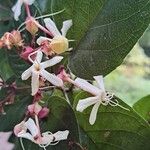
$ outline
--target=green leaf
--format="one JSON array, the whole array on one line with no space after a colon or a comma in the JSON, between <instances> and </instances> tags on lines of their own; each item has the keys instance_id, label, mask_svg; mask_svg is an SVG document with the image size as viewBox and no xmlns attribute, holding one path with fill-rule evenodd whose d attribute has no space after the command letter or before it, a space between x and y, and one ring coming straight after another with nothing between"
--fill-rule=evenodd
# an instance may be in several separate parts
<instances>
[{"instance_id":1,"label":"green leaf","mask_svg":"<svg viewBox=\"0 0 150 150\"><path fill-rule=\"evenodd\" d=\"M18 76L20 79L21 74L30 66L22 59L21 58L17 52L18 51L14 49L10 51L9 50L8 55L9 63L16 76Z\"/></svg>"},{"instance_id":2,"label":"green leaf","mask_svg":"<svg viewBox=\"0 0 150 150\"><path fill-rule=\"evenodd\" d=\"M0 62L0 75L2 78L2 79L6 81L8 79L13 75L13 72L8 62L8 59L6 51L3 49L1 49L0 52L0 59L1 57Z\"/></svg>"},{"instance_id":3,"label":"green leaf","mask_svg":"<svg viewBox=\"0 0 150 150\"><path fill-rule=\"evenodd\" d=\"M11 19L12 17L12 13L10 9L11 8L9 8L5 6L0 2L0 21L6 21Z\"/></svg>"},{"instance_id":4,"label":"green leaf","mask_svg":"<svg viewBox=\"0 0 150 150\"><path fill-rule=\"evenodd\" d=\"M50 111L48 118L40 123L41 128L42 128L41 132L44 132L49 131L53 133L57 132L59 130L63 131L65 130L69 130L69 135L68 139L64 141L60 141L56 146L49 146L45 149L50 150L62 150L62 148L65 150L69 149L69 145L68 145L70 141L77 142L78 142L78 129L76 120L75 115L72 109L69 105L65 100L65 99L55 96L49 97L50 96L46 96L43 100L47 102L49 107ZM26 150L28 149L37 150L41 150L41 148L37 145L26 140L23 140L24 145ZM16 145L15 150L20 150L21 148L19 143L17 144ZM76 150L78 149L73 149Z\"/></svg>"},{"instance_id":5,"label":"green leaf","mask_svg":"<svg viewBox=\"0 0 150 150\"><path fill-rule=\"evenodd\" d=\"M46 12L50 13L58 11L65 9L66 10L62 13L53 17L58 24L61 29L62 21L69 19L73 19L73 26L67 37L76 41L70 45L74 45L74 49L71 54L69 61L69 66L71 70L75 75L83 78L90 79L95 75L106 75L109 73L122 63L126 55L127 55L149 25L150 11L150 5L149 0L138 1L134 0L106 0L99 1L97 0L82 0L78 1L74 0L53 0L46 3L47 7Z\"/></svg>"},{"instance_id":6,"label":"green leaf","mask_svg":"<svg viewBox=\"0 0 150 150\"><path fill-rule=\"evenodd\" d=\"M138 101L133 105L134 110L146 120L149 122L150 122L150 95L147 95L149 96L144 97Z\"/></svg>"},{"instance_id":7,"label":"green leaf","mask_svg":"<svg viewBox=\"0 0 150 150\"><path fill-rule=\"evenodd\" d=\"M4 108L4 109L6 113L5 115L1 114L0 115L0 131L6 132L8 131L12 131L15 125L21 122L26 111L25 111L27 106L31 103L31 97L29 96L25 96L22 92L22 95L20 95L16 96L14 104L10 105L6 105Z\"/></svg>"},{"instance_id":8,"label":"green leaf","mask_svg":"<svg viewBox=\"0 0 150 150\"><path fill-rule=\"evenodd\" d=\"M149 140L150 136L150 127L148 123L144 120L134 111L127 105L118 98L115 98L118 100L119 104L131 110L129 111L125 110L119 107L105 106L100 106L97 117L97 119L94 125L90 125L89 122L89 117L91 110L91 108L86 109L85 111L81 113L77 112L76 113L78 121L80 126L83 130L93 142L94 146L101 150L136 150L149 150L150 148ZM76 96L74 108L79 100L79 99L83 99L89 96L87 93L83 92ZM87 145L89 150L92 150L93 144L92 146L92 142L90 145Z\"/></svg>"}]
</instances>

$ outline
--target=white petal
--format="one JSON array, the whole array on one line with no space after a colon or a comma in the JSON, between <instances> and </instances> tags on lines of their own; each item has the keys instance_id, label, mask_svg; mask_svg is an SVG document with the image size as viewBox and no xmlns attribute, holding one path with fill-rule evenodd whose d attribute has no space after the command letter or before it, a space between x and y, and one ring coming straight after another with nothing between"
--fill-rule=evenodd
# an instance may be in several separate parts
<instances>
[{"instance_id":1,"label":"white petal","mask_svg":"<svg viewBox=\"0 0 150 150\"><path fill-rule=\"evenodd\" d=\"M24 2L25 3L29 5L32 5L33 4L35 0L23 0Z\"/></svg>"},{"instance_id":2,"label":"white petal","mask_svg":"<svg viewBox=\"0 0 150 150\"><path fill-rule=\"evenodd\" d=\"M92 126L94 123L95 123L97 115L98 109L101 103L100 101L96 103L93 107L90 115L89 122Z\"/></svg>"},{"instance_id":3,"label":"white petal","mask_svg":"<svg viewBox=\"0 0 150 150\"><path fill-rule=\"evenodd\" d=\"M29 118L25 123L25 125L27 128L31 133L33 137L37 136L39 132L39 131L34 121L32 120L34 119Z\"/></svg>"},{"instance_id":4,"label":"white petal","mask_svg":"<svg viewBox=\"0 0 150 150\"><path fill-rule=\"evenodd\" d=\"M51 83L56 86L61 87L63 86L63 81L58 77L57 76L50 73L43 69L42 71L41 69L40 75L50 82Z\"/></svg>"},{"instance_id":5,"label":"white petal","mask_svg":"<svg viewBox=\"0 0 150 150\"><path fill-rule=\"evenodd\" d=\"M38 51L36 56L36 60L34 61L37 61L39 64L41 62L43 55L44 54L40 51Z\"/></svg>"},{"instance_id":6,"label":"white petal","mask_svg":"<svg viewBox=\"0 0 150 150\"><path fill-rule=\"evenodd\" d=\"M98 102L98 97L90 97L83 99L79 100L79 101L77 105L76 110L82 112L88 107Z\"/></svg>"},{"instance_id":7,"label":"white petal","mask_svg":"<svg viewBox=\"0 0 150 150\"><path fill-rule=\"evenodd\" d=\"M16 4L12 7L12 11L14 12L14 18L17 22L19 19L19 17L21 13L21 9L23 2L22 0L18 0Z\"/></svg>"},{"instance_id":8,"label":"white petal","mask_svg":"<svg viewBox=\"0 0 150 150\"><path fill-rule=\"evenodd\" d=\"M68 136L69 132L68 130L64 131L59 131L53 134L54 138L55 136L55 141L66 140Z\"/></svg>"},{"instance_id":9,"label":"white petal","mask_svg":"<svg viewBox=\"0 0 150 150\"><path fill-rule=\"evenodd\" d=\"M36 41L38 45L40 45L45 41L50 41L52 40L46 37L41 36L36 40L38 41Z\"/></svg>"},{"instance_id":10,"label":"white petal","mask_svg":"<svg viewBox=\"0 0 150 150\"><path fill-rule=\"evenodd\" d=\"M75 83L76 86L84 90L85 91L86 91L94 95L99 95L101 93L100 89L87 82L86 80L80 78L76 78L74 83Z\"/></svg>"},{"instance_id":11,"label":"white petal","mask_svg":"<svg viewBox=\"0 0 150 150\"><path fill-rule=\"evenodd\" d=\"M54 22L49 18L45 18L44 20L46 28L54 35L52 36L60 36L61 35Z\"/></svg>"},{"instance_id":12,"label":"white petal","mask_svg":"<svg viewBox=\"0 0 150 150\"><path fill-rule=\"evenodd\" d=\"M61 56L56 56L51 59L42 63L41 64L42 68L46 68L52 66L53 66L58 63L62 61L61 60L64 58Z\"/></svg>"},{"instance_id":13,"label":"white petal","mask_svg":"<svg viewBox=\"0 0 150 150\"><path fill-rule=\"evenodd\" d=\"M63 26L61 30L63 36L66 36L67 32L70 28L72 25L72 20L67 20L63 22Z\"/></svg>"},{"instance_id":14,"label":"white petal","mask_svg":"<svg viewBox=\"0 0 150 150\"><path fill-rule=\"evenodd\" d=\"M24 71L21 76L22 80L27 80L31 75L32 65L31 67Z\"/></svg>"},{"instance_id":15,"label":"white petal","mask_svg":"<svg viewBox=\"0 0 150 150\"><path fill-rule=\"evenodd\" d=\"M104 91L105 91L104 83L103 78L103 76L94 76L93 78L95 79L98 84L98 87Z\"/></svg>"},{"instance_id":16,"label":"white petal","mask_svg":"<svg viewBox=\"0 0 150 150\"><path fill-rule=\"evenodd\" d=\"M23 134L18 134L18 137L27 139L33 141L34 141L34 139L32 135L28 133L21 133Z\"/></svg>"},{"instance_id":17,"label":"white petal","mask_svg":"<svg viewBox=\"0 0 150 150\"><path fill-rule=\"evenodd\" d=\"M39 72L35 71L32 71L32 80L31 78L32 82L31 80L32 94L30 95L34 95L38 92L39 86Z\"/></svg>"},{"instance_id":18,"label":"white petal","mask_svg":"<svg viewBox=\"0 0 150 150\"><path fill-rule=\"evenodd\" d=\"M46 132L42 134L41 143L39 144L46 144L47 146L48 143L55 142L62 140L66 140L68 136L69 132L68 130L64 131L59 131L53 134L49 134L49 132Z\"/></svg>"}]
</instances>

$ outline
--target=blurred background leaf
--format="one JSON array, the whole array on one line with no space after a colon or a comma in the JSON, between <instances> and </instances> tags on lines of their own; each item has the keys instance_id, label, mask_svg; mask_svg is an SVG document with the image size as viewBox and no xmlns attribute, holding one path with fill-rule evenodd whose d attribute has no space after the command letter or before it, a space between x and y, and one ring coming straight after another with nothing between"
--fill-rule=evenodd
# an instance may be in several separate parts
<instances>
[{"instance_id":1,"label":"blurred background leaf","mask_svg":"<svg viewBox=\"0 0 150 150\"><path fill-rule=\"evenodd\" d=\"M146 120L150 123L150 95L149 95L145 97L144 97L136 102L133 106L134 110Z\"/></svg>"}]
</instances>

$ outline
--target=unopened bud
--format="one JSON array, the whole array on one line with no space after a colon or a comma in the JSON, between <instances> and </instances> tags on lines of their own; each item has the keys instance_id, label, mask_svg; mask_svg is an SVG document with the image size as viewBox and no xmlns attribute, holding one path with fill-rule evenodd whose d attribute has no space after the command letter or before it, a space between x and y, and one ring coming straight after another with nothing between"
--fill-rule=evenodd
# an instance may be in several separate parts
<instances>
[{"instance_id":1,"label":"unopened bud","mask_svg":"<svg viewBox=\"0 0 150 150\"><path fill-rule=\"evenodd\" d=\"M34 35L38 32L38 28L35 22L37 21L35 19L30 17L30 18L27 19L26 24L26 30L29 32L33 35Z\"/></svg>"},{"instance_id":2,"label":"unopened bud","mask_svg":"<svg viewBox=\"0 0 150 150\"><path fill-rule=\"evenodd\" d=\"M29 47L25 47L25 48L20 55L20 57L24 59L24 60L28 60L29 53L30 54L35 50L33 48L28 46Z\"/></svg>"},{"instance_id":3,"label":"unopened bud","mask_svg":"<svg viewBox=\"0 0 150 150\"><path fill-rule=\"evenodd\" d=\"M42 107L37 103L35 103L28 106L28 112L29 110L30 115L38 115L39 113L42 109Z\"/></svg>"},{"instance_id":4,"label":"unopened bud","mask_svg":"<svg viewBox=\"0 0 150 150\"><path fill-rule=\"evenodd\" d=\"M43 107L45 108L41 108L43 109L39 112L38 117L41 119L47 117L49 113L49 109L47 107Z\"/></svg>"}]
</instances>

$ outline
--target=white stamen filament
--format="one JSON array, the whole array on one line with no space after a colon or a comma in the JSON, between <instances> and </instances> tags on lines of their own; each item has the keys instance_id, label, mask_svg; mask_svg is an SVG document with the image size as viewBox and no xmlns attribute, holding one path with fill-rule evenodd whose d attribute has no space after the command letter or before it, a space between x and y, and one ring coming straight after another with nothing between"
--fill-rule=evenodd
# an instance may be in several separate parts
<instances>
[{"instance_id":1,"label":"white stamen filament","mask_svg":"<svg viewBox=\"0 0 150 150\"><path fill-rule=\"evenodd\" d=\"M101 102L103 103L102 104L106 106L107 105L109 104L110 106L115 107L117 106L125 110L130 111L128 108L126 108L119 104L118 100L116 99L113 100L115 101L111 100L114 98L114 94L109 94L111 93L106 92L105 100Z\"/></svg>"},{"instance_id":2,"label":"white stamen filament","mask_svg":"<svg viewBox=\"0 0 150 150\"><path fill-rule=\"evenodd\" d=\"M46 150L46 146L47 147L50 145L56 145L60 142L58 141L51 142L51 140L49 143L45 144L39 144L39 147L44 148L42 149ZM51 135L53 134L49 131L47 131L46 134Z\"/></svg>"},{"instance_id":3,"label":"white stamen filament","mask_svg":"<svg viewBox=\"0 0 150 150\"><path fill-rule=\"evenodd\" d=\"M39 88L41 90L49 89L54 88L57 86L48 86Z\"/></svg>"},{"instance_id":4,"label":"white stamen filament","mask_svg":"<svg viewBox=\"0 0 150 150\"><path fill-rule=\"evenodd\" d=\"M43 18L48 17L62 13L65 9L62 10L51 14L48 14L44 15L34 18L36 20ZM22 31L21 28L23 26L31 20L26 20L28 21L23 22L18 28L17 30Z\"/></svg>"},{"instance_id":5,"label":"white stamen filament","mask_svg":"<svg viewBox=\"0 0 150 150\"><path fill-rule=\"evenodd\" d=\"M28 58L30 62L34 63L34 62L31 57L31 56L35 54L40 50L36 50L38 51L35 51L29 54Z\"/></svg>"}]
</instances>

